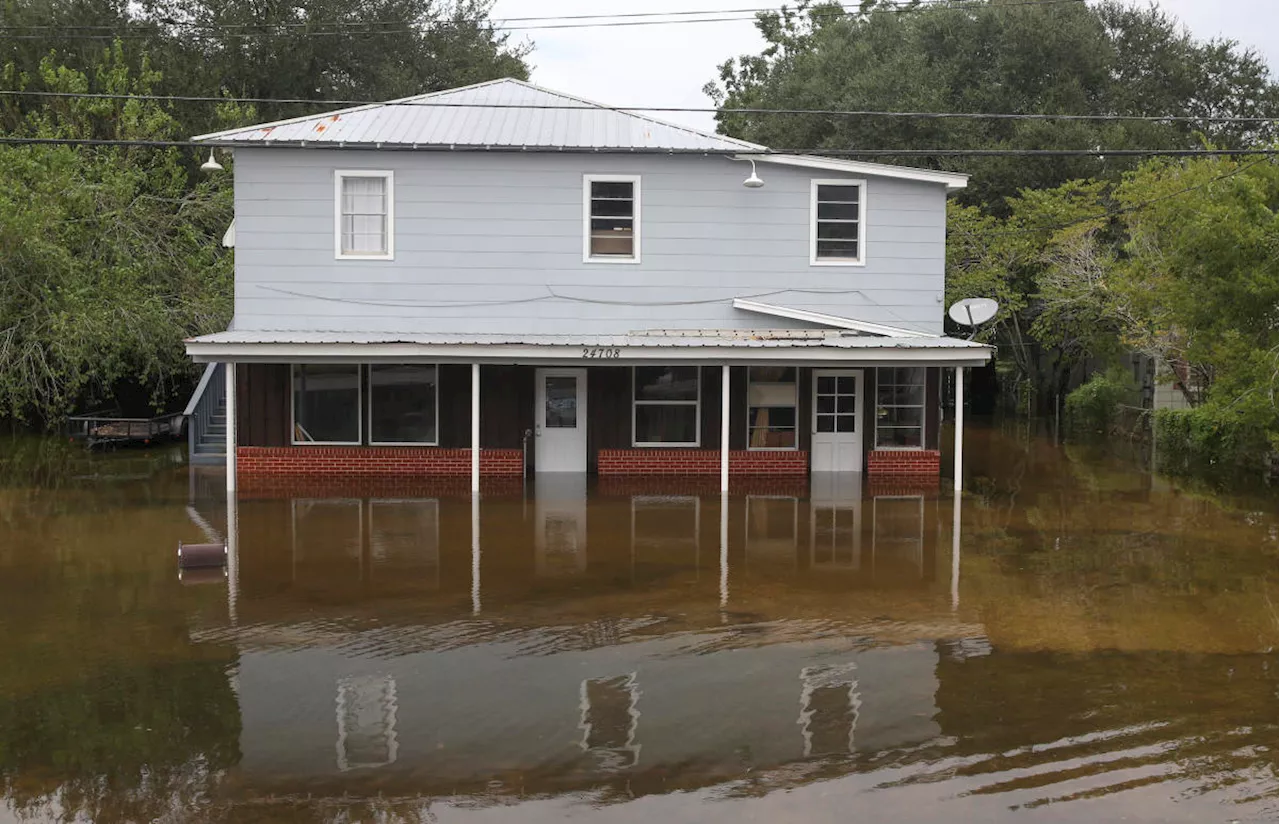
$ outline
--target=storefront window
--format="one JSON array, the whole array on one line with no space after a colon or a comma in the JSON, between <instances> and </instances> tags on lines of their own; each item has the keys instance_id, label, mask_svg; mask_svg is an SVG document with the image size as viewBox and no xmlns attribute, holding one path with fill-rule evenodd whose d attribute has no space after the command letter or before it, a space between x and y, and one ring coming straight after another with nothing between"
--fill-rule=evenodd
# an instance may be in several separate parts
<instances>
[{"instance_id":1,"label":"storefront window","mask_svg":"<svg viewBox=\"0 0 1280 824\"><path fill-rule=\"evenodd\" d=\"M876 405L876 448L922 448L924 443L925 367L882 367L877 370Z\"/></svg>"},{"instance_id":2,"label":"storefront window","mask_svg":"<svg viewBox=\"0 0 1280 824\"><path fill-rule=\"evenodd\" d=\"M753 449L794 449L797 445L797 370L793 367L763 366L749 367L748 394L748 448Z\"/></svg>"},{"instance_id":3,"label":"storefront window","mask_svg":"<svg viewBox=\"0 0 1280 824\"><path fill-rule=\"evenodd\" d=\"M360 369L359 365L299 364L293 366L293 442L297 444L359 444L361 439L361 410Z\"/></svg>"},{"instance_id":4,"label":"storefront window","mask_svg":"<svg viewBox=\"0 0 1280 824\"><path fill-rule=\"evenodd\" d=\"M377 364L369 366L370 416L370 444L417 444L432 445L437 443L437 367L430 364Z\"/></svg>"},{"instance_id":5,"label":"storefront window","mask_svg":"<svg viewBox=\"0 0 1280 824\"><path fill-rule=\"evenodd\" d=\"M634 367L633 390L633 416L634 446L695 446L699 445L700 370L697 366L647 367Z\"/></svg>"}]
</instances>

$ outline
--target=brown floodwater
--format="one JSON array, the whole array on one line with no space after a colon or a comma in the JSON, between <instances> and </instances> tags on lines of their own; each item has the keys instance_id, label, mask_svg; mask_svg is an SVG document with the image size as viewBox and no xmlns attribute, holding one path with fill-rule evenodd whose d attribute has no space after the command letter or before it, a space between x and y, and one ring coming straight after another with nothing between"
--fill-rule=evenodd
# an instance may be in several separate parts
<instances>
[{"instance_id":1,"label":"brown floodwater","mask_svg":"<svg viewBox=\"0 0 1280 824\"><path fill-rule=\"evenodd\" d=\"M175 451L129 452L90 457L47 442L15 442L0 451L0 821L56 821L609 822L1274 821L1277 813L1277 520L1275 495L1198 492L1086 447L1060 447L1025 432L973 429L968 440L967 491L957 510L951 492L841 478L749 483L723 498L703 481L542 479L488 487L476 505L462 483L246 483L229 507L220 471L188 471ZM177 543L230 540L229 569L178 573Z\"/></svg>"}]
</instances>

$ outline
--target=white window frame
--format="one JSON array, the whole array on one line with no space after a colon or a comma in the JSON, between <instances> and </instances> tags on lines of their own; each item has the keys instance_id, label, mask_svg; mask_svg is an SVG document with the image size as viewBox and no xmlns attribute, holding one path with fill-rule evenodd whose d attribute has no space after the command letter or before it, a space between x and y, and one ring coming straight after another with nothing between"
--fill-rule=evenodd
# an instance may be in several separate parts
<instances>
[{"instance_id":1,"label":"white window frame","mask_svg":"<svg viewBox=\"0 0 1280 824\"><path fill-rule=\"evenodd\" d=\"M368 385L365 402L369 421L369 430L366 434L362 429L362 437L367 436L368 444L372 446L390 446L431 447L439 445L440 433L439 403L440 389L440 364L433 363L397 362L399 363L386 363L366 364L364 371L367 377ZM434 417L436 428L435 439L431 441L400 442L378 441L373 440L372 426L373 420L372 399L374 386L372 382L373 366L431 366L435 368Z\"/></svg>"},{"instance_id":2,"label":"white window frame","mask_svg":"<svg viewBox=\"0 0 1280 824\"><path fill-rule=\"evenodd\" d=\"M593 264L639 264L641 260L642 218L641 175L601 174L584 174L583 179L583 262ZM591 251L591 184L596 182L610 183L631 183L633 187L633 253L631 257L613 256L592 256Z\"/></svg>"},{"instance_id":3,"label":"white window frame","mask_svg":"<svg viewBox=\"0 0 1280 824\"><path fill-rule=\"evenodd\" d=\"M794 394L794 406L797 424L793 427L795 444L791 447L757 447L751 446L751 432L752 428L751 415L751 387L750 366L747 366L747 388L745 401L746 423L746 449L750 451L771 452L786 452L798 450L801 421L799 414L799 401L800 367L787 367L795 369Z\"/></svg>"},{"instance_id":4,"label":"white window frame","mask_svg":"<svg viewBox=\"0 0 1280 824\"><path fill-rule=\"evenodd\" d=\"M638 448L668 448L699 447L701 443L701 426L702 366L695 366L697 373L697 396L695 400L648 400L642 401L636 399L636 366L631 367L632 446ZM650 406L667 406L686 405L695 407L695 440L691 442L640 442L636 440L636 408L641 405ZM653 366L664 366L670 368L677 368L689 364L649 364Z\"/></svg>"},{"instance_id":5,"label":"white window frame","mask_svg":"<svg viewBox=\"0 0 1280 824\"><path fill-rule=\"evenodd\" d=\"M896 368L900 366L917 366L917 364L900 364L893 366L875 367L875 394L872 398L873 436L872 447L873 451L925 451L927 447L927 419L929 374L927 366L923 367L925 372L922 388L923 395L920 407L922 414L920 429L921 435L921 441L920 446L881 446L878 439L879 425L879 417L876 413L880 406L878 399L880 384L880 370Z\"/></svg>"},{"instance_id":6,"label":"white window frame","mask_svg":"<svg viewBox=\"0 0 1280 824\"><path fill-rule=\"evenodd\" d=\"M395 210L394 183L394 172L389 170L353 169L339 169L334 171L334 202L335 258L339 260L394 260ZM382 254L364 254L344 253L342 245L342 192L344 178L383 178L386 183L386 202L387 206L386 223L386 252Z\"/></svg>"},{"instance_id":7,"label":"white window frame","mask_svg":"<svg viewBox=\"0 0 1280 824\"><path fill-rule=\"evenodd\" d=\"M358 438L354 441L329 441L297 440L296 399L296 370L299 366L312 365L327 365L325 364L299 363L291 363L289 392L290 398L290 441L293 446L359 446L364 445L364 399L363 395L364 371L362 364L356 364L357 372L357 430ZM349 364L330 364L334 365L351 365Z\"/></svg>"},{"instance_id":8,"label":"white window frame","mask_svg":"<svg viewBox=\"0 0 1280 824\"><path fill-rule=\"evenodd\" d=\"M811 179L810 202L810 266L865 266L867 257L866 248L866 212L867 190L866 181L862 179ZM858 234L857 238L858 258L819 258L817 253L818 201L819 187L828 185L841 186L857 186L859 190L859 199Z\"/></svg>"}]
</instances>

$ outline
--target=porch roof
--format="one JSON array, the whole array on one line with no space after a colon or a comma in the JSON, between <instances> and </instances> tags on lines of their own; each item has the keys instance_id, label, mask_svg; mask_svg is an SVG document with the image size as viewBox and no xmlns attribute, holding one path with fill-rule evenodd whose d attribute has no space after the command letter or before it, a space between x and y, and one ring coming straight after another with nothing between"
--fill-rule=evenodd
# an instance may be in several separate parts
<instances>
[{"instance_id":1,"label":"porch roof","mask_svg":"<svg viewBox=\"0 0 1280 824\"><path fill-rule=\"evenodd\" d=\"M979 366L990 360L993 349L987 345L950 337L891 337L821 329L739 329L735 330L660 330L609 335L593 334L434 334L383 332L265 331L231 330L186 340L187 353L198 362L406 361L526 363L603 361L610 364L685 361L709 363L738 362L789 362L887 364L906 362L956 366Z\"/></svg>"}]
</instances>

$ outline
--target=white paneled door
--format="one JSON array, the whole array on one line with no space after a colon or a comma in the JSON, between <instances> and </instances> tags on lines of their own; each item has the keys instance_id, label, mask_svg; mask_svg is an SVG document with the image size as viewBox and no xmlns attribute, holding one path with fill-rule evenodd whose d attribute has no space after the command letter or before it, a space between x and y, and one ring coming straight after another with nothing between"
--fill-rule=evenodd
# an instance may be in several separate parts
<instances>
[{"instance_id":1,"label":"white paneled door","mask_svg":"<svg viewBox=\"0 0 1280 824\"><path fill-rule=\"evenodd\" d=\"M833 370L819 369L814 371L813 382L814 389L812 451L811 467L813 472L862 472L862 416L860 406L862 396L863 370Z\"/></svg>"},{"instance_id":2,"label":"white paneled door","mask_svg":"<svg viewBox=\"0 0 1280 824\"><path fill-rule=\"evenodd\" d=\"M587 369L547 369L537 369L536 378L535 437L535 466L537 472L585 472L587 467L586 423L586 391Z\"/></svg>"}]
</instances>

